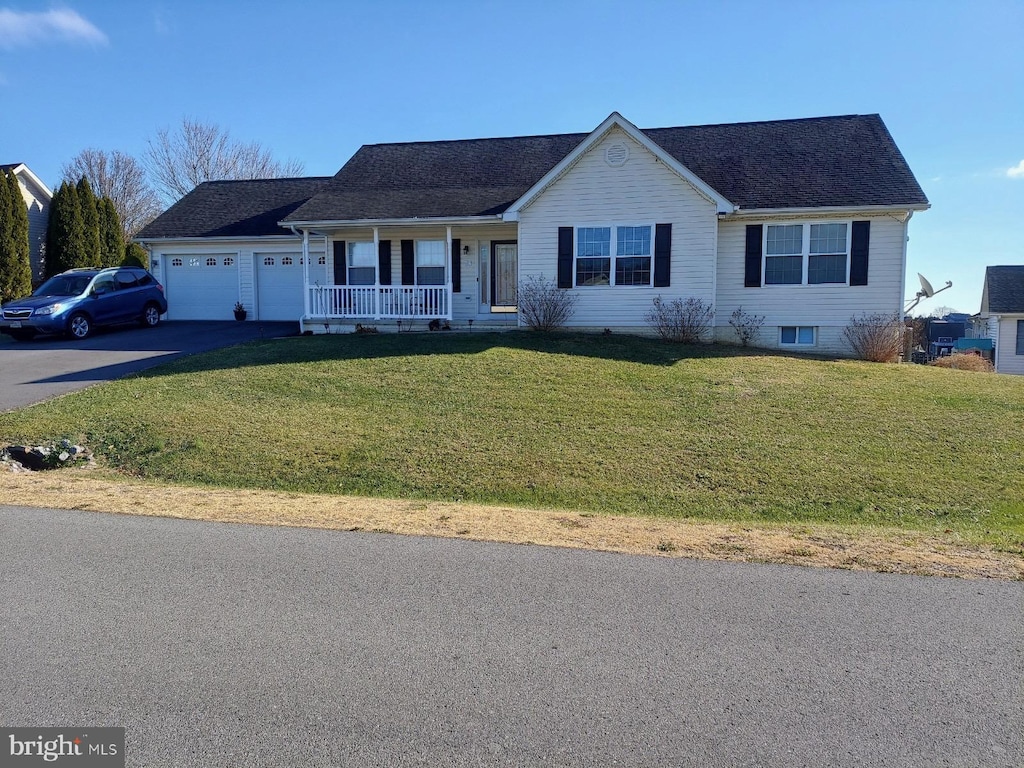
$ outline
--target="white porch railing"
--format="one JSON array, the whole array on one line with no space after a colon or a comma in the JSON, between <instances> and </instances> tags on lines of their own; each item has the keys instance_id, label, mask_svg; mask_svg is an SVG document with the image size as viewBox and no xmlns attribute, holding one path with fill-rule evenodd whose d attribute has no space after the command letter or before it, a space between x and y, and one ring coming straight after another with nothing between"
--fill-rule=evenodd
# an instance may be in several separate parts
<instances>
[{"instance_id":1,"label":"white porch railing","mask_svg":"<svg viewBox=\"0 0 1024 768\"><path fill-rule=\"evenodd\" d=\"M408 318L437 319L451 319L451 289L447 286L334 286L307 286L309 298L309 313L311 317L342 318L402 319Z\"/></svg>"}]
</instances>

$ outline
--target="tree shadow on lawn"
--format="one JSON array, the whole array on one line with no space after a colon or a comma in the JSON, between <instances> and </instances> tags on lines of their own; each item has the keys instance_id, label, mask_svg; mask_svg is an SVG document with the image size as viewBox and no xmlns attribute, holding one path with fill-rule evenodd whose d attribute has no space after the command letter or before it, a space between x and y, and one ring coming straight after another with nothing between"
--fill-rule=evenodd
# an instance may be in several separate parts
<instances>
[{"instance_id":1,"label":"tree shadow on lawn","mask_svg":"<svg viewBox=\"0 0 1024 768\"><path fill-rule=\"evenodd\" d=\"M684 360L748 357L793 357L782 352L718 344L689 345L673 343L656 338L623 334L603 335L574 332L544 333L525 331L466 333L335 334L298 337L252 342L209 353L190 356L160 367L138 373L138 377L155 377L166 375L169 369L175 373L191 373L268 365L297 364L334 361L377 359L396 357L481 354L494 349L516 350L669 367ZM834 360L834 357L815 357L801 354L800 359Z\"/></svg>"}]
</instances>

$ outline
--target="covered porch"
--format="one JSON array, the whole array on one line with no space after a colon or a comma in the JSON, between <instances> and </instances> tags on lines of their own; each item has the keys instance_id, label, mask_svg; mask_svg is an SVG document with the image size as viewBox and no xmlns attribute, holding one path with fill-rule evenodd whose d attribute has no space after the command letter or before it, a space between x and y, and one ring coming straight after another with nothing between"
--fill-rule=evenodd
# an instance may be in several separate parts
<instances>
[{"instance_id":1,"label":"covered porch","mask_svg":"<svg viewBox=\"0 0 1024 768\"><path fill-rule=\"evenodd\" d=\"M439 321L444 324L461 321L507 326L516 324L516 284L518 277L517 226L491 218L438 223L416 220L405 222L341 222L303 229L303 326L314 330L377 321ZM310 258L310 240L318 252L322 241L325 256Z\"/></svg>"}]
</instances>

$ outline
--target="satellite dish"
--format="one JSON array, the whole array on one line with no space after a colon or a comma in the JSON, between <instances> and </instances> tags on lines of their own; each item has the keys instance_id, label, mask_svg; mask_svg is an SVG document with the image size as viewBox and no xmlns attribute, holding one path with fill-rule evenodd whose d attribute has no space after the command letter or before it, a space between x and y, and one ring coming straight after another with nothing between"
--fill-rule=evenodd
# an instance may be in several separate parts
<instances>
[{"instance_id":1,"label":"satellite dish","mask_svg":"<svg viewBox=\"0 0 1024 768\"><path fill-rule=\"evenodd\" d=\"M921 295L927 298L930 298L936 293L929 281L922 275L918 272L918 276L921 287Z\"/></svg>"}]
</instances>

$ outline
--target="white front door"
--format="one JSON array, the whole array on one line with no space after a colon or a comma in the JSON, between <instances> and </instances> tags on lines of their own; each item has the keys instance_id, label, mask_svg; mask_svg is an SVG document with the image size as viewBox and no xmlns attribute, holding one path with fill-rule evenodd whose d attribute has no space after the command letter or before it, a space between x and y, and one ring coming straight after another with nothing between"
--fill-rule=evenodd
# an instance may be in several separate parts
<instances>
[{"instance_id":1,"label":"white front door","mask_svg":"<svg viewBox=\"0 0 1024 768\"><path fill-rule=\"evenodd\" d=\"M490 272L491 276L491 312L515 312L517 305L518 250L516 241L492 241Z\"/></svg>"}]
</instances>

